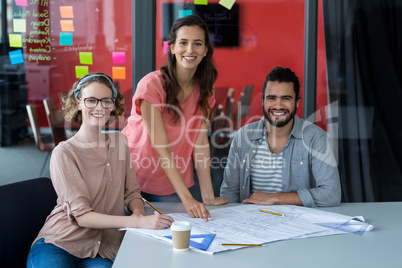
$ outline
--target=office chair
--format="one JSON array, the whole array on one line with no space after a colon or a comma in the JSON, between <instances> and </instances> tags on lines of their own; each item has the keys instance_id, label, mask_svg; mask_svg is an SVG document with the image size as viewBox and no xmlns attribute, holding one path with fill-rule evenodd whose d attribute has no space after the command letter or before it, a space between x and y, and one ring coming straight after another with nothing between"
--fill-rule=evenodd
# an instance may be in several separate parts
<instances>
[{"instance_id":1,"label":"office chair","mask_svg":"<svg viewBox=\"0 0 402 268\"><path fill-rule=\"evenodd\" d=\"M62 114L60 110L56 110L54 103L54 101L52 97L43 100L43 102L45 109L48 122L49 125L51 129L55 146L57 146L59 142L67 140L67 137L66 132L64 126L64 120Z\"/></svg>"},{"instance_id":2,"label":"office chair","mask_svg":"<svg viewBox=\"0 0 402 268\"><path fill-rule=\"evenodd\" d=\"M242 103L241 105L243 106L241 112L241 118L244 118L248 116L253 93L254 85L246 85L248 86L244 86L242 94L243 92L244 94L244 98L242 99Z\"/></svg>"},{"instance_id":3,"label":"office chair","mask_svg":"<svg viewBox=\"0 0 402 268\"><path fill-rule=\"evenodd\" d=\"M243 112L244 105L243 105L245 97L245 96L244 92L241 92L234 115L233 120L233 129L235 130L239 128L239 125L241 128L241 116Z\"/></svg>"},{"instance_id":4,"label":"office chair","mask_svg":"<svg viewBox=\"0 0 402 268\"><path fill-rule=\"evenodd\" d=\"M215 101L216 99L215 107L217 107L219 105L224 105L227 97L228 95L229 87L216 87L215 90ZM230 94L234 93L233 89L232 89Z\"/></svg>"},{"instance_id":5,"label":"office chair","mask_svg":"<svg viewBox=\"0 0 402 268\"><path fill-rule=\"evenodd\" d=\"M26 261L31 245L42 227L47 217L56 205L57 195L49 178L37 178L1 186L0 187L0 213L1 217L0 224L0 267L26 267Z\"/></svg>"},{"instance_id":6,"label":"office chair","mask_svg":"<svg viewBox=\"0 0 402 268\"><path fill-rule=\"evenodd\" d=\"M51 151L54 149L55 145L54 141L48 141L42 136L40 132L40 128L37 114L35 106L32 104L27 104L26 107L31 128L33 133L34 139L38 149L41 151L46 151L48 152L44 162L41 169L39 177L40 176L42 176L45 167L50 157Z\"/></svg>"}]
</instances>

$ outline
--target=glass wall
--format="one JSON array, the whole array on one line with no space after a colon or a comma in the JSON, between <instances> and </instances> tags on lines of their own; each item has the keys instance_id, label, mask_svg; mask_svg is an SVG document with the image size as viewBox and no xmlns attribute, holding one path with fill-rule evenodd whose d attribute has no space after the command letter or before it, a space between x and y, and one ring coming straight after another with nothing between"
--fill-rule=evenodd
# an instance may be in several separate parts
<instances>
[{"instance_id":1,"label":"glass wall","mask_svg":"<svg viewBox=\"0 0 402 268\"><path fill-rule=\"evenodd\" d=\"M401 109L397 102L402 99L401 12L400 0L380 1L318 0L317 53L316 124L328 132L339 164L343 193L343 202L402 200L401 144L402 131L395 120ZM76 80L86 72L104 72L118 81L126 99L127 117L131 108L131 99L133 92L133 52L137 44L132 45L133 31L133 3L142 2L133 0L111 1L94 0L69 2L40 0L5 0L1 6L0 108L0 150L17 147L26 140L33 142L25 107L27 103L33 104L38 110L42 131L50 132L42 101L50 97L54 99L56 109L60 109L60 94L69 89ZM222 113L231 120L225 135L217 136L219 146L212 148L214 156L221 158L227 154L232 133L241 126L257 120L262 116L261 93L265 77L274 66L286 66L294 70L300 79L302 99L297 112L298 117L309 118L303 113L305 30L305 0L248 0L224 1L233 4L221 5L219 0L197 1L155 0L156 10L142 16L155 19L155 31L143 31L140 38L155 39L154 63L157 70L165 63L167 33L173 20L188 14L199 14L209 25L211 38L214 42L214 60L219 73L216 88L217 109L222 104ZM111 127L119 129L124 128L124 122ZM222 178L220 168L213 178ZM142 25L136 25L137 29L147 29ZM42 165L42 159L37 159L37 165ZM21 150L20 157L26 154Z\"/></svg>"},{"instance_id":2,"label":"glass wall","mask_svg":"<svg viewBox=\"0 0 402 268\"><path fill-rule=\"evenodd\" d=\"M0 88L0 151L1 167L12 173L19 170L19 166L33 167L31 173L25 176L39 176L41 166L47 153L41 154L33 154L30 158L27 153L35 144L27 115L26 105L31 104L36 110L42 135L51 133L44 106L43 100L53 100L56 111L61 109L60 99L63 93L70 89L75 81L89 72L102 72L112 77L119 85L126 99L127 117L131 108L132 86L132 30L132 0L106 1L97 0L77 1L18 0L2 1L1 12L1 23ZM6 173L1 178L18 180L23 178L18 175L13 176ZM72 131L77 127L66 122L62 122L62 127ZM125 122L117 122L109 127L119 129L124 127ZM20 154L14 152L13 148L22 147ZM10 155L17 155L15 161L10 159Z\"/></svg>"},{"instance_id":3,"label":"glass wall","mask_svg":"<svg viewBox=\"0 0 402 268\"><path fill-rule=\"evenodd\" d=\"M157 0L156 23L156 68L162 66L166 59L164 46L171 23L176 19L187 14L197 14L204 18L209 27L211 38L214 42L214 58L218 72L218 79L216 83L217 104L224 104L228 87L234 89L233 97L235 101L233 111L237 111L237 103L246 86L252 86L253 90L247 94L249 98L249 109L242 112L243 116L241 123L237 124L236 128L250 122L258 120L262 116L261 97L262 87L266 76L274 66L286 66L292 69L298 75L302 86L304 77L304 26L305 0L299 0L278 1L272 0L259 1L247 0L227 1L235 4L227 6L222 5L219 0L199 1L183 1ZM325 107L327 103L325 53L321 1L319 1L318 30L318 41L317 104L318 108ZM300 105L297 114L303 118L303 105ZM303 86L301 92L303 97ZM323 128L327 127L322 123Z\"/></svg>"},{"instance_id":4,"label":"glass wall","mask_svg":"<svg viewBox=\"0 0 402 268\"><path fill-rule=\"evenodd\" d=\"M402 97L402 1L384 1L380 0L364 1L341 0L337 1L324 0L324 18L328 68L328 89L330 102L335 104L332 113L336 120L337 130L330 134L338 138L339 164L343 190L343 200L352 202L373 201L402 201L402 195L402 128L398 118L402 111L401 105Z\"/></svg>"},{"instance_id":5,"label":"glass wall","mask_svg":"<svg viewBox=\"0 0 402 268\"><path fill-rule=\"evenodd\" d=\"M263 114L261 96L263 85L266 77L274 66L285 66L291 68L299 78L301 85L301 92L302 100L296 113L300 118L307 117L303 114L305 27L305 0L285 0L281 1L271 0L248 0L226 1L213 0L205 1L188 1L156 0L156 32L155 41L156 68L162 67L166 60L166 43L172 22L183 16L194 14L201 16L208 25L210 37L214 46L214 58L218 73L218 78L215 85L216 91L215 119L211 123L211 152L213 159L212 163L220 163L212 167L214 184L216 187L215 191L219 191L219 186L222 179L222 173L232 136L238 128L260 119ZM326 130L328 121L326 116L327 96L326 63L323 29L322 4L319 0L318 24L317 61L317 124Z\"/></svg>"},{"instance_id":6,"label":"glass wall","mask_svg":"<svg viewBox=\"0 0 402 268\"><path fill-rule=\"evenodd\" d=\"M132 43L131 0L117 1L77 1L69 2L38 0L31 1L23 0L7 1L7 14L1 14L7 17L7 29L3 29L3 47L5 51L1 57L1 79L10 84L3 85L2 92L6 92L3 97L19 95L25 95L26 99L16 103L11 103L4 109L11 110L17 105L25 109L23 103L33 103L37 109L41 127L48 126L42 101L47 98L53 98L56 108L60 108L60 95L71 88L76 80L89 72L102 72L109 75L118 82L125 96L130 100L132 92ZM2 145L11 145L16 140L8 141L5 133L2 137ZM21 115L18 120L14 118L10 121L24 121L22 115L26 111L21 111ZM9 128L12 133L14 126L6 126L4 132ZM131 105L128 100L127 105L129 110Z\"/></svg>"}]
</instances>

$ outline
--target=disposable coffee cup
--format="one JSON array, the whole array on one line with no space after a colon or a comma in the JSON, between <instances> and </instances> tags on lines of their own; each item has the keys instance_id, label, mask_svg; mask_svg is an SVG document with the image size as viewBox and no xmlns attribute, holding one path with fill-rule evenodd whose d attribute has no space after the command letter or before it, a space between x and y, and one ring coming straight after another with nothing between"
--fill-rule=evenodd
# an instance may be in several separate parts
<instances>
[{"instance_id":1,"label":"disposable coffee cup","mask_svg":"<svg viewBox=\"0 0 402 268\"><path fill-rule=\"evenodd\" d=\"M172 233L173 249L176 251L185 251L189 249L190 236L191 232L191 225L189 222L181 221L176 221L174 222L173 222L170 228Z\"/></svg>"}]
</instances>

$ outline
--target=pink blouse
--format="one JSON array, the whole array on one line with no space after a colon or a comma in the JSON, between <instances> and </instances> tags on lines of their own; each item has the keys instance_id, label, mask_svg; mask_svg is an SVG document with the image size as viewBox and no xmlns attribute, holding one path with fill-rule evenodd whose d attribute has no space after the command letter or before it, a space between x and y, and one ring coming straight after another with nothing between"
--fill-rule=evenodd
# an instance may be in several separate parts
<instances>
[{"instance_id":1,"label":"pink blouse","mask_svg":"<svg viewBox=\"0 0 402 268\"><path fill-rule=\"evenodd\" d=\"M192 155L194 146L200 129L201 123L204 118L202 110L198 103L199 95L199 88L195 87L185 103L181 103L182 115L180 121L174 123L171 116L166 107L166 93L163 87L164 80L160 71L156 71L147 75L139 82L132 101L134 103L127 125L122 132L126 135L137 176L137 181L141 190L147 193L158 195L166 195L175 193L174 188L160 166L169 163L158 163L157 156L151 142L141 114L140 106L141 100L145 100L152 105L162 113L163 120L169 143L170 150L186 186L190 187L194 184L193 175L193 160ZM215 97L211 96L209 100L210 107L213 107L215 103ZM153 125L151 129L158 132L158 126Z\"/></svg>"},{"instance_id":2,"label":"pink blouse","mask_svg":"<svg viewBox=\"0 0 402 268\"><path fill-rule=\"evenodd\" d=\"M118 132L110 132L109 136L108 151L106 160L88 145L80 142L73 138L61 143L53 150L50 165L51 179L58 197L56 206L47 218L34 243L41 238L45 238L45 242L53 244L80 258L93 258L98 254L104 258L113 259L115 258L122 240L124 233L115 229L107 229L103 230L81 227L77 225L76 218L90 211L113 215L124 216L124 209L134 198L141 198L140 190L136 182L136 177L125 136Z\"/></svg>"}]
</instances>

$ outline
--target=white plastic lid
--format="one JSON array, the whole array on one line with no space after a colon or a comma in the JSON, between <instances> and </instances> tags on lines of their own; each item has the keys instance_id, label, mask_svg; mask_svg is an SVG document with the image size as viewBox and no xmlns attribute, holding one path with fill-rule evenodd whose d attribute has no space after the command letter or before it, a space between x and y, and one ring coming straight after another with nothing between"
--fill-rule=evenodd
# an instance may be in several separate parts
<instances>
[{"instance_id":1,"label":"white plastic lid","mask_svg":"<svg viewBox=\"0 0 402 268\"><path fill-rule=\"evenodd\" d=\"M170 228L173 231L186 231L191 230L191 224L189 222L183 221L176 221L174 222L173 222Z\"/></svg>"}]
</instances>

